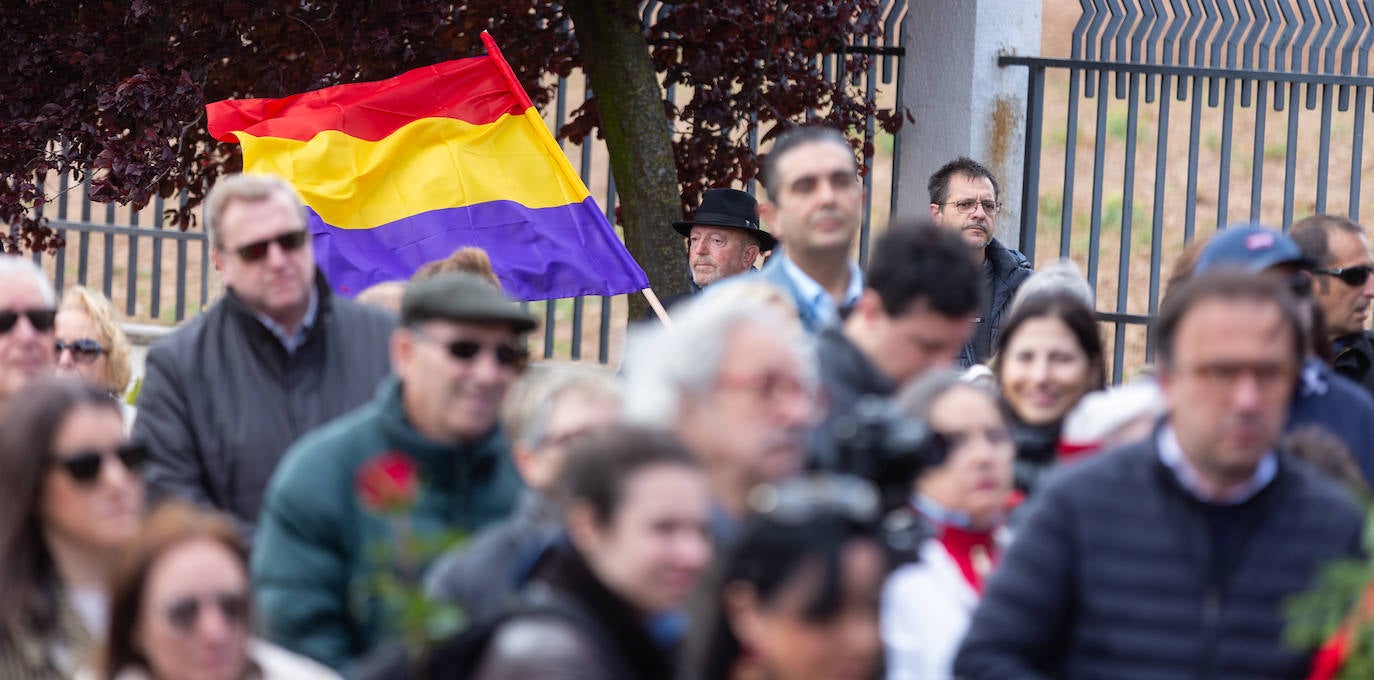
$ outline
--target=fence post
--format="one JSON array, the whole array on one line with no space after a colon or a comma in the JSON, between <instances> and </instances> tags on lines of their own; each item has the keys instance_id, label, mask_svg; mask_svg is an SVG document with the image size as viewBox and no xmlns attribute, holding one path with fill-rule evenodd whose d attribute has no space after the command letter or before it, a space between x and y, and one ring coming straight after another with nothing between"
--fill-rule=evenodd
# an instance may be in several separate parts
<instances>
[{"instance_id":1,"label":"fence post","mask_svg":"<svg viewBox=\"0 0 1374 680\"><path fill-rule=\"evenodd\" d=\"M1024 74L997 66L1000 55L1039 56L1041 40L1041 3L1022 0L965 0L953 12L947 3L910 3L902 41L906 51L902 71L903 102L915 119L903 127L898 162L897 215L908 216L927 214L929 200L925 185L935 169L958 156L969 156L987 165L999 179L1004 210L997 222L997 238L1012 247L1020 241L1016 230L1020 224L1028 82Z\"/></svg>"}]
</instances>

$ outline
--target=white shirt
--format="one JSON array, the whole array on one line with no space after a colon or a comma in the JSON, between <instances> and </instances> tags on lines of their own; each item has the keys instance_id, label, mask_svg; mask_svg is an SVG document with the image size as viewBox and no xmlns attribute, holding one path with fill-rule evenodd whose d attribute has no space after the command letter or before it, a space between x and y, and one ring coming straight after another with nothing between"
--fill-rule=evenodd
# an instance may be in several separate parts
<instances>
[{"instance_id":1,"label":"white shirt","mask_svg":"<svg viewBox=\"0 0 1374 680\"><path fill-rule=\"evenodd\" d=\"M783 252L774 257L780 257L782 267L795 286L800 297L799 303L805 305L822 325L828 325L840 322L839 308L830 294L818 283L802 270ZM849 262L850 273L848 285L844 295L844 307L848 308L856 304L863 291L863 274L856 262Z\"/></svg>"}]
</instances>

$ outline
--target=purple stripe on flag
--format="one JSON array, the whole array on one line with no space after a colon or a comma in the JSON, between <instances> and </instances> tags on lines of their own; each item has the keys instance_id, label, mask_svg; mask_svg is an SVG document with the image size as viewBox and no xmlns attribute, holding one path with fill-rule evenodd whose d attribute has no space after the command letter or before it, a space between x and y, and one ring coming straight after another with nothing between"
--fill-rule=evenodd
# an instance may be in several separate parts
<instances>
[{"instance_id":1,"label":"purple stripe on flag","mask_svg":"<svg viewBox=\"0 0 1374 680\"><path fill-rule=\"evenodd\" d=\"M530 301L590 295L615 295L636 292L648 287L647 277L610 228L591 196L583 202L535 210L507 200L425 212L370 229L341 229L325 223L314 211L307 209L316 262L336 290L351 297L371 285L385 281L408 279L422 264L446 257L462 246L476 246L486 251L508 297Z\"/></svg>"}]
</instances>

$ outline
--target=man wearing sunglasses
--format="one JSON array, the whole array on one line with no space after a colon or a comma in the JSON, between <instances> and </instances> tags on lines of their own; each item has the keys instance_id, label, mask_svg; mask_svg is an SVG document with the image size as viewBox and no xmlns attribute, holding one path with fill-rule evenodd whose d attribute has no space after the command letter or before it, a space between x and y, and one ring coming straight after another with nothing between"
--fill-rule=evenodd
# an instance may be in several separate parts
<instances>
[{"instance_id":1,"label":"man wearing sunglasses","mask_svg":"<svg viewBox=\"0 0 1374 680\"><path fill-rule=\"evenodd\" d=\"M1374 338L1367 329L1370 305L1374 298L1374 259L1362 227L1349 219L1333 215L1313 215L1294 224L1289 233L1302 249L1305 255L1316 264L1313 295L1324 314L1329 340L1332 344L1332 363L1337 372L1359 383L1367 390L1374 394Z\"/></svg>"},{"instance_id":2,"label":"man wearing sunglasses","mask_svg":"<svg viewBox=\"0 0 1374 680\"><path fill-rule=\"evenodd\" d=\"M36 377L50 372L56 364L53 336L56 300L55 290L43 272L30 260L21 257L0 255L0 413L4 412L8 400Z\"/></svg>"},{"instance_id":3,"label":"man wearing sunglasses","mask_svg":"<svg viewBox=\"0 0 1374 680\"><path fill-rule=\"evenodd\" d=\"M285 449L304 433L367 402L388 369L386 347L395 319L389 314L334 295L314 264L304 208L294 189L279 178L259 175L234 175L220 179L206 199L204 216L213 261L228 290L215 305L149 349L133 437L150 448L145 477L155 497L176 496L232 514L250 538L269 479Z\"/></svg>"},{"instance_id":4,"label":"man wearing sunglasses","mask_svg":"<svg viewBox=\"0 0 1374 680\"><path fill-rule=\"evenodd\" d=\"M996 218L1000 211L1000 187L994 175L983 165L967 157L960 157L944 165L931 176L928 186L930 197L930 215L937 225L959 234L981 267L984 305L974 322L974 331L957 360L962 369L990 359L1001 320L1020 285L1032 274L1031 263L1020 252L1006 247L993 236Z\"/></svg>"},{"instance_id":5,"label":"man wearing sunglasses","mask_svg":"<svg viewBox=\"0 0 1374 680\"><path fill-rule=\"evenodd\" d=\"M268 491L252 557L252 574L268 637L284 646L341 670L398 631L386 629L382 612L356 606L359 584L370 584L375 563L370 557L379 545L391 545L391 524L385 516L364 509L354 485L360 470L372 468L381 456L402 456L413 465L418 487L406 517L418 540L437 540L446 530L473 533L511 514L522 486L496 419L504 398L527 361L525 334L534 328L536 321L487 282L472 274L454 272L411 283L402 300L400 325L390 340L390 356L395 376L384 381L370 403L304 437L288 451ZM429 563L419 557L411 568L420 575Z\"/></svg>"}]
</instances>

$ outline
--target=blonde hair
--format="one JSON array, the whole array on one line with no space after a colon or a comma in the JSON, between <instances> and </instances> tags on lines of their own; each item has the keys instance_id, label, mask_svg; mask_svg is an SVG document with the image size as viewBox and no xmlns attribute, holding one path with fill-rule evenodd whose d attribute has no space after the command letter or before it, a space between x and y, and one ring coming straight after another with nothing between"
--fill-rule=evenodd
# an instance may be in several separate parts
<instances>
[{"instance_id":1,"label":"blonde hair","mask_svg":"<svg viewBox=\"0 0 1374 680\"><path fill-rule=\"evenodd\" d=\"M468 246L457 249L446 258L429 262L419 268L412 276L411 281L417 281L434 277L440 274L460 272L473 273L494 285L499 290L503 289L493 269L489 254L479 247Z\"/></svg>"},{"instance_id":2,"label":"blonde hair","mask_svg":"<svg viewBox=\"0 0 1374 680\"><path fill-rule=\"evenodd\" d=\"M399 315L402 298L406 290L407 282L403 281L384 281L370 286L357 294L354 301L363 304L376 306L390 311L394 314Z\"/></svg>"},{"instance_id":3,"label":"blonde hair","mask_svg":"<svg viewBox=\"0 0 1374 680\"><path fill-rule=\"evenodd\" d=\"M116 310L110 300L99 292L80 285L68 288L64 293L58 311L78 311L86 314L103 338L97 338L107 349L107 365L104 378L109 389L116 394L122 395L128 388L132 372L129 358L132 344L118 323Z\"/></svg>"}]
</instances>

